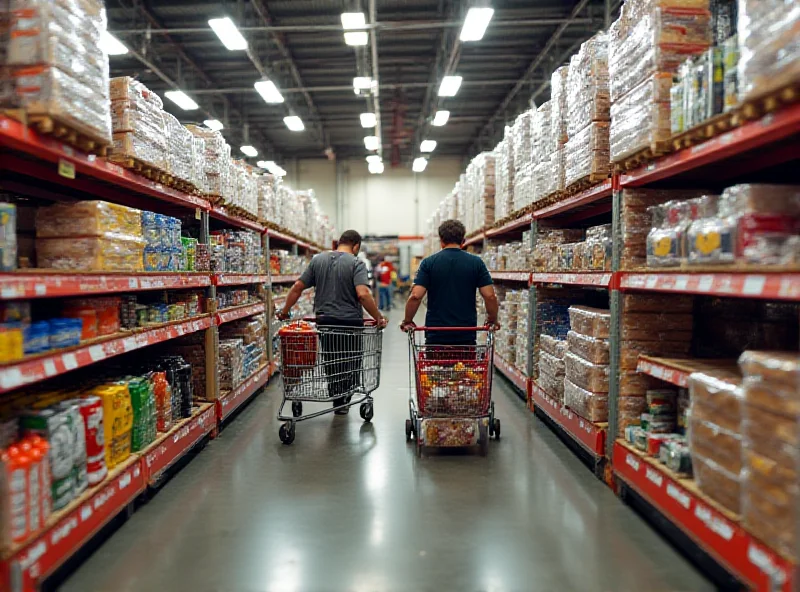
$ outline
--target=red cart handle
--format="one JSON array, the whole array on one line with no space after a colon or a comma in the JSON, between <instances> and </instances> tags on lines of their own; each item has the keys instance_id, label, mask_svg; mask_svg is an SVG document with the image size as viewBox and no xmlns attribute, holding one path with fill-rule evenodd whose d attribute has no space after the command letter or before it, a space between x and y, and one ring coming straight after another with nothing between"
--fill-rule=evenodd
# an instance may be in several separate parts
<instances>
[{"instance_id":1,"label":"red cart handle","mask_svg":"<svg viewBox=\"0 0 800 592\"><path fill-rule=\"evenodd\" d=\"M368 326L372 327L378 324L376 320L369 318L363 318L364 326ZM317 317L311 316L306 316L308 317L303 317L303 321L313 323L317 323Z\"/></svg>"},{"instance_id":2,"label":"red cart handle","mask_svg":"<svg viewBox=\"0 0 800 592\"><path fill-rule=\"evenodd\" d=\"M477 331L492 332L494 329L488 326L472 327L435 327L417 326L409 329L416 332L433 331L449 332L458 331Z\"/></svg>"}]
</instances>

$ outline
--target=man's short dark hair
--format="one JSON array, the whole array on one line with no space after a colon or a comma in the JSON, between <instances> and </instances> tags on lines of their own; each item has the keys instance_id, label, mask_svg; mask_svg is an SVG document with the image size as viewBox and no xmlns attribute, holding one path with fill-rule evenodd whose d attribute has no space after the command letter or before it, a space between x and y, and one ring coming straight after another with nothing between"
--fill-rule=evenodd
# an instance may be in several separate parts
<instances>
[{"instance_id":1,"label":"man's short dark hair","mask_svg":"<svg viewBox=\"0 0 800 592\"><path fill-rule=\"evenodd\" d=\"M338 242L339 245L342 245L354 247L361 244L362 240L361 235L357 231L353 230L348 230L343 232Z\"/></svg>"},{"instance_id":2,"label":"man's short dark hair","mask_svg":"<svg viewBox=\"0 0 800 592\"><path fill-rule=\"evenodd\" d=\"M439 226L438 233L441 241L445 244L456 244L461 245L464 240L466 232L464 225L459 220L446 220Z\"/></svg>"}]
</instances>

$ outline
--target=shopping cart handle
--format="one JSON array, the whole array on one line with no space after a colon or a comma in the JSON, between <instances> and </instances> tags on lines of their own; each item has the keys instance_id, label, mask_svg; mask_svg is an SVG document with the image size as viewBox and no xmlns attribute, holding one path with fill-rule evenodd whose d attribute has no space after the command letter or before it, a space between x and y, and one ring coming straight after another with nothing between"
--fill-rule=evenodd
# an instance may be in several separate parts
<instances>
[{"instance_id":1,"label":"shopping cart handle","mask_svg":"<svg viewBox=\"0 0 800 592\"><path fill-rule=\"evenodd\" d=\"M364 326L374 327L378 324L376 320L369 318L363 318ZM306 316L302 320L311 323L317 323L318 320L317 317L311 316Z\"/></svg>"},{"instance_id":2,"label":"shopping cart handle","mask_svg":"<svg viewBox=\"0 0 800 592\"><path fill-rule=\"evenodd\" d=\"M434 327L419 326L408 329L416 332L435 331L447 332L462 331L481 331L488 332L493 331L493 328L488 326L462 327Z\"/></svg>"}]
</instances>

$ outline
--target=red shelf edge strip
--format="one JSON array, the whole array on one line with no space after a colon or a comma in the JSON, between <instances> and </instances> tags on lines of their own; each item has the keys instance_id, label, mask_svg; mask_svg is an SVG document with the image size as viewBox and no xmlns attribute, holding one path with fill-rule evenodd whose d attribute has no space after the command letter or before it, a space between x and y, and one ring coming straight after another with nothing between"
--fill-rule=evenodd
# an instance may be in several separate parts
<instances>
[{"instance_id":1,"label":"red shelf edge strip","mask_svg":"<svg viewBox=\"0 0 800 592\"><path fill-rule=\"evenodd\" d=\"M582 418L545 394L535 381L532 381L531 396L534 402L553 421L559 425L577 442L590 452L599 457L605 456L605 444L606 430L596 426L591 422Z\"/></svg>"}]
</instances>

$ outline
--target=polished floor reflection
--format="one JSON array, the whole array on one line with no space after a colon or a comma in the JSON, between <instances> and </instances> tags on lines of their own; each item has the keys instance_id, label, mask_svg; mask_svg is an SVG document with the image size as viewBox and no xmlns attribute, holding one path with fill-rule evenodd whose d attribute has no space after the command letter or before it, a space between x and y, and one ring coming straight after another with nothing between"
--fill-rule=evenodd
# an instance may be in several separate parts
<instances>
[{"instance_id":1,"label":"polished floor reflection","mask_svg":"<svg viewBox=\"0 0 800 592\"><path fill-rule=\"evenodd\" d=\"M280 380L276 380L230 426L120 529L60 587L65 592L335 592L432 591L436 592L710 590L714 588L636 514L619 502L521 402L503 380L495 380L494 396L502 423L502 440L492 443L487 459L474 455L440 455L419 459L405 442L404 422L407 412L408 359L406 338L392 327L385 335L382 386L377 393L373 424L363 424L355 408L347 417L328 415L298 425L296 440L290 448L280 444L275 416L280 399Z\"/></svg>"}]
</instances>

